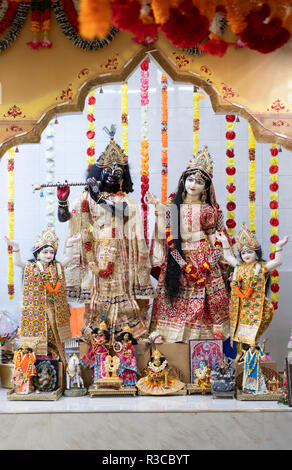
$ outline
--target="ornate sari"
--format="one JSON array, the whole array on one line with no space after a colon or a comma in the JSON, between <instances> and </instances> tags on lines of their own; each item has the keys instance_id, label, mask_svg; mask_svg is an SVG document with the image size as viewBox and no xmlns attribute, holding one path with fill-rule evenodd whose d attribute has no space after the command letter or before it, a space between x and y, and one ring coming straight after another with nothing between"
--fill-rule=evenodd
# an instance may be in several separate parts
<instances>
[{"instance_id":1,"label":"ornate sari","mask_svg":"<svg viewBox=\"0 0 292 470\"><path fill-rule=\"evenodd\" d=\"M205 280L202 286L189 280L184 272L181 272L179 283L180 287L178 295L170 302L165 289L165 278L167 263L167 250L164 243L161 270L158 281L157 296L154 300L151 321L151 331L157 331L163 338L164 342L187 342L191 339L210 338L221 336L225 338L229 336L229 318L228 314L229 296L226 290L221 268L218 263L204 274ZM217 224L217 211L210 204L182 204L180 211L182 234L182 251L185 262L198 268L209 261L214 250L207 236L215 233ZM156 264L158 252L155 246L155 250Z\"/></svg>"}]
</instances>

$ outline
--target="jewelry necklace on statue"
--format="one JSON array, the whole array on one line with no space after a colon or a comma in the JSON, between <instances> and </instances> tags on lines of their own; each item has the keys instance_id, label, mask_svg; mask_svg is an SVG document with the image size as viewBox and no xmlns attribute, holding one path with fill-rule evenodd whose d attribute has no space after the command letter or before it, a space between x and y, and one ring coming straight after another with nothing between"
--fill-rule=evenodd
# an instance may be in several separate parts
<instances>
[{"instance_id":1,"label":"jewelry necklace on statue","mask_svg":"<svg viewBox=\"0 0 292 470\"><path fill-rule=\"evenodd\" d=\"M159 366L155 366L154 363L150 362L149 363L149 367L150 367L152 371L156 373L161 371L166 368L167 364L167 362L165 359L162 364Z\"/></svg>"},{"instance_id":2,"label":"jewelry necklace on statue","mask_svg":"<svg viewBox=\"0 0 292 470\"><path fill-rule=\"evenodd\" d=\"M205 378L206 375L208 370L208 366L204 366L202 370L201 369L197 369L195 372L196 378L197 376L200 380L201 379Z\"/></svg>"},{"instance_id":3,"label":"jewelry necklace on statue","mask_svg":"<svg viewBox=\"0 0 292 470\"><path fill-rule=\"evenodd\" d=\"M190 204L197 204L201 205L203 203L199 200L193 200L186 197L183 199L183 203Z\"/></svg>"},{"instance_id":4,"label":"jewelry necklace on statue","mask_svg":"<svg viewBox=\"0 0 292 470\"><path fill-rule=\"evenodd\" d=\"M58 277L58 279L55 286L53 287L48 277L47 273L45 273L44 268L41 262L40 261L36 261L36 263L40 271L42 277L44 281L46 289L49 293L53 294L57 294L59 291L61 287L61 281L63 278L62 271L60 263L57 262L56 265ZM50 267L49 265L48 268L51 275Z\"/></svg>"}]
</instances>

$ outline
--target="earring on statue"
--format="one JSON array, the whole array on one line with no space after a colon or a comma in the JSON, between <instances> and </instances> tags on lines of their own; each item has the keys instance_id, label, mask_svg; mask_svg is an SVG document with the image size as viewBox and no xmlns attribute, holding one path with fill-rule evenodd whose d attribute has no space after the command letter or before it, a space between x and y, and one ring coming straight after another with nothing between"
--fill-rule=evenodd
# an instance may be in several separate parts
<instances>
[{"instance_id":1,"label":"earring on statue","mask_svg":"<svg viewBox=\"0 0 292 470\"><path fill-rule=\"evenodd\" d=\"M120 180L120 191L122 191L123 180Z\"/></svg>"},{"instance_id":2,"label":"earring on statue","mask_svg":"<svg viewBox=\"0 0 292 470\"><path fill-rule=\"evenodd\" d=\"M205 203L207 199L207 194L206 190L203 190L201 198L201 200L204 204Z\"/></svg>"}]
</instances>

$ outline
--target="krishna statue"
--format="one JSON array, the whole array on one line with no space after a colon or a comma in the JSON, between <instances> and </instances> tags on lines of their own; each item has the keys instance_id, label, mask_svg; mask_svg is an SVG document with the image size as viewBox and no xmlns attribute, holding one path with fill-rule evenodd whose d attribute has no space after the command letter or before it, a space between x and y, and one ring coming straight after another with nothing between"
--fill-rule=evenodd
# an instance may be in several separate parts
<instances>
[{"instance_id":1,"label":"krishna statue","mask_svg":"<svg viewBox=\"0 0 292 470\"><path fill-rule=\"evenodd\" d=\"M155 292L150 279L151 266L147 246L144 237L139 205L129 197L128 193L134 191L128 164L128 157L115 140L115 125L109 129L104 128L111 140L95 164L90 167L88 171L85 190L76 198L70 211L68 205L69 185L59 185L57 194L59 201L58 217L62 222L69 220L69 236L80 234L77 253L80 261L70 266L66 271L66 278L70 296L83 300L86 306L85 327L95 328L101 321L105 321L109 329L112 343L114 336L122 332L123 328L128 325L136 339L148 333L147 305L145 301L154 296Z\"/></svg>"}]
</instances>

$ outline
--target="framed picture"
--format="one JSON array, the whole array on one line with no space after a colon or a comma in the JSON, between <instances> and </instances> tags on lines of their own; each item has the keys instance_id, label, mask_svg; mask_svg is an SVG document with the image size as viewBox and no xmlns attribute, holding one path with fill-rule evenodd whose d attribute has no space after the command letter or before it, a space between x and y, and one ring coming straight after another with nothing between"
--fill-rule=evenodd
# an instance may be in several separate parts
<instances>
[{"instance_id":1,"label":"framed picture","mask_svg":"<svg viewBox=\"0 0 292 470\"><path fill-rule=\"evenodd\" d=\"M195 339L189 341L190 365L190 371L191 383L194 383L194 371L200 368L201 361L206 361L212 371L216 364L220 361L223 356L223 340L215 339L201 339L199 340Z\"/></svg>"}]
</instances>

